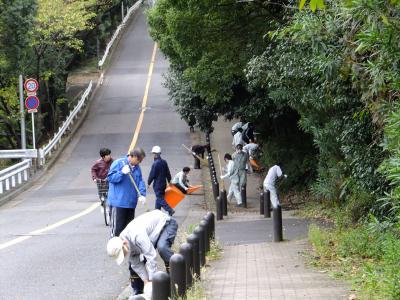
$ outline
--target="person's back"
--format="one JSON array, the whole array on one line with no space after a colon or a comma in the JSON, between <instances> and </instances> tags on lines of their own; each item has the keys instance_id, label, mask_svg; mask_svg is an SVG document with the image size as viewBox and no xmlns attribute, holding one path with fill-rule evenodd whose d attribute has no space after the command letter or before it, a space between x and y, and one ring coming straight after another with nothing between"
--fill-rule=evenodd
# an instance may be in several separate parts
<instances>
[{"instance_id":1,"label":"person's back","mask_svg":"<svg viewBox=\"0 0 400 300\"><path fill-rule=\"evenodd\" d=\"M148 179L148 185L151 185L153 182L153 186L154 190L160 190L164 191L166 188L167 182L171 182L171 174L168 165L166 161L160 157L159 157L154 160Z\"/></svg>"},{"instance_id":2,"label":"person's back","mask_svg":"<svg viewBox=\"0 0 400 300\"><path fill-rule=\"evenodd\" d=\"M275 186L275 183L277 178L282 176L282 171L279 165L274 165L269 169L265 179L264 182L264 186L270 185Z\"/></svg>"}]
</instances>

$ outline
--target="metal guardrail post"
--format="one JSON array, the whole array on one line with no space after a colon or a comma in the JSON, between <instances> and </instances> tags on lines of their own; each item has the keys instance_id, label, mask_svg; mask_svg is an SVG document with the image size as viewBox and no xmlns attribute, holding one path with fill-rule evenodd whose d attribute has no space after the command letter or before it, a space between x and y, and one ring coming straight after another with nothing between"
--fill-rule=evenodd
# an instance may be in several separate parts
<instances>
[{"instance_id":1,"label":"metal guardrail post","mask_svg":"<svg viewBox=\"0 0 400 300\"><path fill-rule=\"evenodd\" d=\"M199 241L199 246L200 262L200 266L204 266L206 258L205 259L206 254L205 247L205 240L204 231L202 227L198 226L196 226L193 233L198 237Z\"/></svg>"},{"instance_id":2,"label":"metal guardrail post","mask_svg":"<svg viewBox=\"0 0 400 300\"><path fill-rule=\"evenodd\" d=\"M271 207L270 196L270 192L268 191L264 191L264 218L270 218L271 216Z\"/></svg>"},{"instance_id":3,"label":"metal guardrail post","mask_svg":"<svg viewBox=\"0 0 400 300\"><path fill-rule=\"evenodd\" d=\"M171 293L172 299L181 296L182 298L185 294L186 290L186 272L185 261L184 257L180 254L173 254L170 259L170 273Z\"/></svg>"},{"instance_id":4,"label":"metal guardrail post","mask_svg":"<svg viewBox=\"0 0 400 300\"><path fill-rule=\"evenodd\" d=\"M192 234L188 236L187 241L189 243L192 245L193 253L193 275L197 277L198 278L200 278L200 259L199 242L199 238L196 234Z\"/></svg>"},{"instance_id":5,"label":"metal guardrail post","mask_svg":"<svg viewBox=\"0 0 400 300\"><path fill-rule=\"evenodd\" d=\"M278 242L283 241L282 222L282 213L281 206L279 203L277 206L273 208L273 232L274 242Z\"/></svg>"},{"instance_id":6,"label":"metal guardrail post","mask_svg":"<svg viewBox=\"0 0 400 300\"><path fill-rule=\"evenodd\" d=\"M186 272L186 285L189 289L192 285L192 281L194 272L193 261L193 248L191 244L189 243L184 243L180 245L179 253L183 256L185 260Z\"/></svg>"},{"instance_id":7,"label":"metal guardrail post","mask_svg":"<svg viewBox=\"0 0 400 300\"><path fill-rule=\"evenodd\" d=\"M170 276L165 272L159 271L154 274L152 284L152 299L155 300L169 300L171 296L171 291Z\"/></svg>"},{"instance_id":8,"label":"metal guardrail post","mask_svg":"<svg viewBox=\"0 0 400 300\"><path fill-rule=\"evenodd\" d=\"M260 211L260 215L264 215L264 192L261 192L259 196Z\"/></svg>"}]
</instances>

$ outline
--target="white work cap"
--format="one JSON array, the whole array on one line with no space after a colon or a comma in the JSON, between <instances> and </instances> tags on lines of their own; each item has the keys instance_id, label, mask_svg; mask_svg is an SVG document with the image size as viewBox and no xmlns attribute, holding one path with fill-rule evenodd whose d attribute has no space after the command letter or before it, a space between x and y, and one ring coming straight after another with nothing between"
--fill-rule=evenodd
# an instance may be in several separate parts
<instances>
[{"instance_id":1,"label":"white work cap","mask_svg":"<svg viewBox=\"0 0 400 300\"><path fill-rule=\"evenodd\" d=\"M153 147L151 151L152 153L159 154L161 153L161 149L160 146L156 146L158 145L154 146Z\"/></svg>"},{"instance_id":2,"label":"white work cap","mask_svg":"<svg viewBox=\"0 0 400 300\"><path fill-rule=\"evenodd\" d=\"M108 255L114 259L118 265L121 265L124 260L124 253L122 248L123 244L123 242L121 238L117 237L114 237L110 239L107 244L107 251Z\"/></svg>"}]
</instances>

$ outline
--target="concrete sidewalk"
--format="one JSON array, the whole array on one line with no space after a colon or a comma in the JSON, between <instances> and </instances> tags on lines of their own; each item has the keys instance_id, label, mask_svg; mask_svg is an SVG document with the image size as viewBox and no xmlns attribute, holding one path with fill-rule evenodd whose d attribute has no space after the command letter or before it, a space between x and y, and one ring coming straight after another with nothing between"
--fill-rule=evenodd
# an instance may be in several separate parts
<instances>
[{"instance_id":1,"label":"concrete sidewalk","mask_svg":"<svg viewBox=\"0 0 400 300\"><path fill-rule=\"evenodd\" d=\"M291 216L289 211L283 211L284 242L278 243L272 242L272 219L265 219L259 213L259 194L260 178L251 173L248 177L247 192L247 202L248 208L236 208L233 203L229 204L227 217L216 223L216 237L223 247L223 257L219 260L210 262L210 268L206 274L206 291L208 299L348 299L349 287L344 283L306 266L302 254L309 246L306 238L308 230L309 221ZM215 130L212 136L212 147L219 151L221 160L225 152L232 153L230 129L233 123L219 121L215 125ZM227 189L229 182L225 182Z\"/></svg>"}]
</instances>

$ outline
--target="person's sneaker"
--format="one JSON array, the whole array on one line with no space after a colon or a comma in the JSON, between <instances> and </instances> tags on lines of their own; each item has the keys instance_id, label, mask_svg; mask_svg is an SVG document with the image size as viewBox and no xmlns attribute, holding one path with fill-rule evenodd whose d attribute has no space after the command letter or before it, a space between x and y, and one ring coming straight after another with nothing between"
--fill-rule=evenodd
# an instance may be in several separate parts
<instances>
[{"instance_id":1,"label":"person's sneaker","mask_svg":"<svg viewBox=\"0 0 400 300\"><path fill-rule=\"evenodd\" d=\"M243 207L243 206L242 202L241 204L236 204L236 207Z\"/></svg>"},{"instance_id":2,"label":"person's sneaker","mask_svg":"<svg viewBox=\"0 0 400 300\"><path fill-rule=\"evenodd\" d=\"M170 216L173 216L175 214L175 210L171 208L171 211L169 213Z\"/></svg>"}]
</instances>

